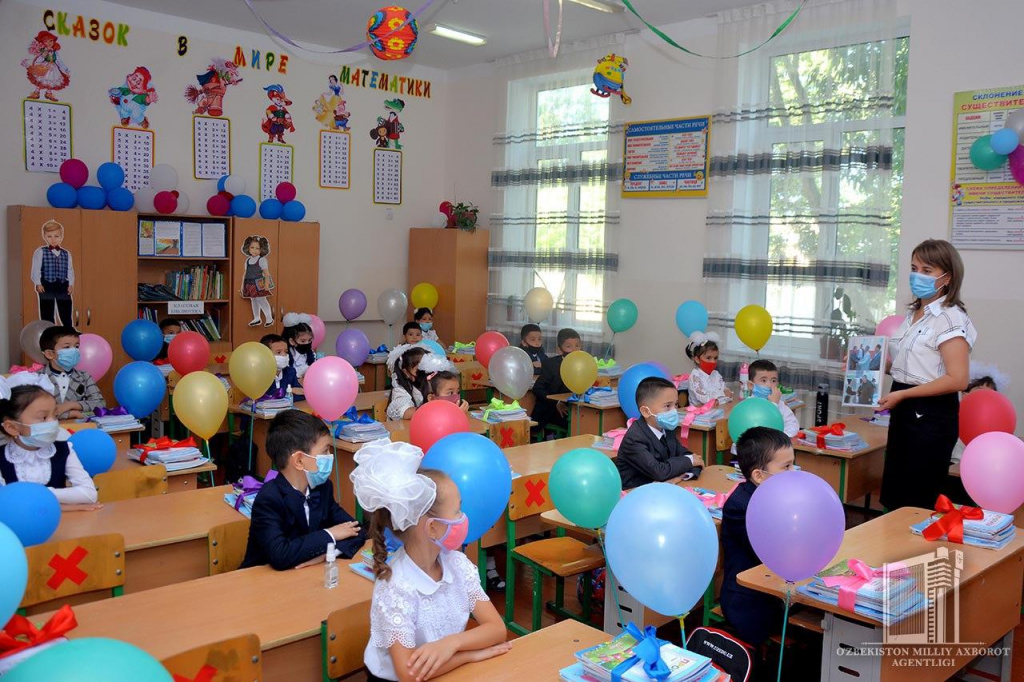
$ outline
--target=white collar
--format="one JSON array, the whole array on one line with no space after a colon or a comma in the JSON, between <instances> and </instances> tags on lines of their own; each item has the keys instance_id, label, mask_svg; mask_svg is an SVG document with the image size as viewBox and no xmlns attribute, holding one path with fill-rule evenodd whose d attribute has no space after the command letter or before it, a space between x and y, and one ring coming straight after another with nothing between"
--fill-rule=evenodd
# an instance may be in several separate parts
<instances>
[{"instance_id":1,"label":"white collar","mask_svg":"<svg viewBox=\"0 0 1024 682\"><path fill-rule=\"evenodd\" d=\"M24 448L15 440L8 438L6 452L6 459L13 465L22 463L36 459L50 459L54 456L56 449L53 444L41 447L35 450L28 450Z\"/></svg>"},{"instance_id":2,"label":"white collar","mask_svg":"<svg viewBox=\"0 0 1024 682\"><path fill-rule=\"evenodd\" d=\"M648 428L654 433L659 440L665 435L665 432L662 430L650 425L651 424L647 423Z\"/></svg>"},{"instance_id":3,"label":"white collar","mask_svg":"<svg viewBox=\"0 0 1024 682\"><path fill-rule=\"evenodd\" d=\"M403 577L420 593L427 596L434 594L443 582L449 584L453 582L454 570L446 559L446 553L442 551L439 557L442 568L442 577L440 581L435 581L418 566L407 554L403 546L396 553L393 566L401 564L403 571Z\"/></svg>"},{"instance_id":4,"label":"white collar","mask_svg":"<svg viewBox=\"0 0 1024 682\"><path fill-rule=\"evenodd\" d=\"M946 296L942 296L926 306L925 307L926 311L930 314L934 316L938 316L941 312L944 303L946 299Z\"/></svg>"}]
</instances>

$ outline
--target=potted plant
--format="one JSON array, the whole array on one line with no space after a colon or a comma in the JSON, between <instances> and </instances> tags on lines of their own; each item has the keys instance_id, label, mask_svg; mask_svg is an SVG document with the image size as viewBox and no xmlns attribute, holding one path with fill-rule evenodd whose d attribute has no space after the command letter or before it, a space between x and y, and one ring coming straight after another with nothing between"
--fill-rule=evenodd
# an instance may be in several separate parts
<instances>
[{"instance_id":1,"label":"potted plant","mask_svg":"<svg viewBox=\"0 0 1024 682\"><path fill-rule=\"evenodd\" d=\"M827 334L820 339L821 349L821 358L825 360L842 361L845 356L849 339L857 333L855 322L857 315L852 308L850 297L844 291L843 287L837 287L833 294L833 306L830 316L830 322Z\"/></svg>"},{"instance_id":2,"label":"potted plant","mask_svg":"<svg viewBox=\"0 0 1024 682\"><path fill-rule=\"evenodd\" d=\"M475 231L478 218L479 209L475 204L459 202L451 205L451 212L449 216L447 227L461 229L470 232Z\"/></svg>"}]
</instances>

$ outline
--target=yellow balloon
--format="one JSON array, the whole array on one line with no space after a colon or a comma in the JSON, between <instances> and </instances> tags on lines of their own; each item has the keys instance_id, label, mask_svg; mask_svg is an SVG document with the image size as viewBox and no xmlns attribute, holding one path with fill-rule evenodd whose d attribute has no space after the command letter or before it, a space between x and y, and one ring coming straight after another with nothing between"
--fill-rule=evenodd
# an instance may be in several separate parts
<instances>
[{"instance_id":1,"label":"yellow balloon","mask_svg":"<svg viewBox=\"0 0 1024 682\"><path fill-rule=\"evenodd\" d=\"M736 333L742 342L753 350L758 351L765 346L772 334L773 328L773 321L769 312L764 308L758 305L748 305L739 311L736 316L734 325Z\"/></svg>"},{"instance_id":2,"label":"yellow balloon","mask_svg":"<svg viewBox=\"0 0 1024 682\"><path fill-rule=\"evenodd\" d=\"M232 383L245 395L254 400L263 396L270 387L274 380L277 372L274 356L269 348L258 342L247 342L235 349L229 360L229 372Z\"/></svg>"},{"instance_id":3,"label":"yellow balloon","mask_svg":"<svg viewBox=\"0 0 1024 682\"><path fill-rule=\"evenodd\" d=\"M429 283L419 283L412 288L411 295L411 301L414 308L428 308L432 310L436 307L439 300L439 295L435 286Z\"/></svg>"},{"instance_id":4,"label":"yellow balloon","mask_svg":"<svg viewBox=\"0 0 1024 682\"><path fill-rule=\"evenodd\" d=\"M227 392L223 383L214 375L206 371L195 371L185 376L178 382L173 395L173 405L176 416L190 431L207 440L217 433L226 416L229 402Z\"/></svg>"},{"instance_id":5,"label":"yellow balloon","mask_svg":"<svg viewBox=\"0 0 1024 682\"><path fill-rule=\"evenodd\" d=\"M563 383L575 394L582 394L594 385L598 376L598 366L595 358L585 351L575 351L565 356L561 365L560 373Z\"/></svg>"}]
</instances>

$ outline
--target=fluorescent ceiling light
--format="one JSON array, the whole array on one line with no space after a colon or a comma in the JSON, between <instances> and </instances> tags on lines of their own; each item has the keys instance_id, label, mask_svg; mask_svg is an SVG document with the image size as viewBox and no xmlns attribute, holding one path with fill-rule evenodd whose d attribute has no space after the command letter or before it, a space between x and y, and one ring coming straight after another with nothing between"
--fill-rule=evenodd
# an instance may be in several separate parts
<instances>
[{"instance_id":1,"label":"fluorescent ceiling light","mask_svg":"<svg viewBox=\"0 0 1024 682\"><path fill-rule=\"evenodd\" d=\"M620 13L624 11L624 7L618 3L607 0L569 0L570 2L596 10L607 13Z\"/></svg>"},{"instance_id":2,"label":"fluorescent ceiling light","mask_svg":"<svg viewBox=\"0 0 1024 682\"><path fill-rule=\"evenodd\" d=\"M431 33L442 37L476 46L484 45L487 40L483 37L469 33L439 24L435 24L431 29Z\"/></svg>"}]
</instances>

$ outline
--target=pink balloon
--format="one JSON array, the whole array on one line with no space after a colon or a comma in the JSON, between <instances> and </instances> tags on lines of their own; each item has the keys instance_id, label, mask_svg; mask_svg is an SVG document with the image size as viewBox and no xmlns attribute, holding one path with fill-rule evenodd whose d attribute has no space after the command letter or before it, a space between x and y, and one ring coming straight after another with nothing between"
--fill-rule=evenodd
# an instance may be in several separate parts
<instances>
[{"instance_id":1,"label":"pink balloon","mask_svg":"<svg viewBox=\"0 0 1024 682\"><path fill-rule=\"evenodd\" d=\"M99 381L110 369L112 362L112 349L108 342L101 336L89 333L85 333L80 336L80 359L76 368L90 374L95 381Z\"/></svg>"},{"instance_id":2,"label":"pink balloon","mask_svg":"<svg viewBox=\"0 0 1024 682\"><path fill-rule=\"evenodd\" d=\"M289 182L280 182L275 190L276 198L283 203L286 203L295 199L297 191L294 185Z\"/></svg>"},{"instance_id":3,"label":"pink balloon","mask_svg":"<svg viewBox=\"0 0 1024 682\"><path fill-rule=\"evenodd\" d=\"M315 361L305 375L303 387L307 401L319 417L331 421L336 420L354 404L358 391L358 379L352 366L342 358L329 356Z\"/></svg>"},{"instance_id":4,"label":"pink balloon","mask_svg":"<svg viewBox=\"0 0 1024 682\"><path fill-rule=\"evenodd\" d=\"M81 188L87 181L89 173L88 168L84 162L78 159L73 158L65 161L60 166L59 173L61 180L77 189Z\"/></svg>"},{"instance_id":5,"label":"pink balloon","mask_svg":"<svg viewBox=\"0 0 1024 682\"><path fill-rule=\"evenodd\" d=\"M877 325L875 334L877 335L889 337L891 338L905 320L905 316L899 315L893 315L885 318Z\"/></svg>"},{"instance_id":6,"label":"pink balloon","mask_svg":"<svg viewBox=\"0 0 1024 682\"><path fill-rule=\"evenodd\" d=\"M325 338L326 334L325 324L322 319L315 315L311 315L311 320L310 325L313 335L312 345L314 349L318 348Z\"/></svg>"},{"instance_id":7,"label":"pink balloon","mask_svg":"<svg viewBox=\"0 0 1024 682\"><path fill-rule=\"evenodd\" d=\"M966 446L960 465L961 477L965 488L973 500L983 509L1009 514L1014 513L1024 502L1024 442L1012 434L1001 432L989 432L976 437Z\"/></svg>"}]
</instances>

